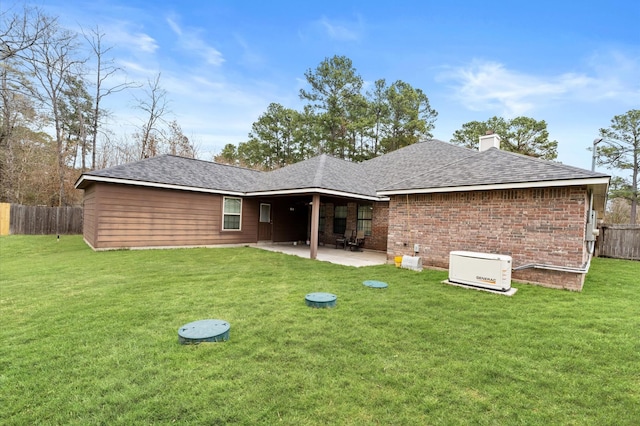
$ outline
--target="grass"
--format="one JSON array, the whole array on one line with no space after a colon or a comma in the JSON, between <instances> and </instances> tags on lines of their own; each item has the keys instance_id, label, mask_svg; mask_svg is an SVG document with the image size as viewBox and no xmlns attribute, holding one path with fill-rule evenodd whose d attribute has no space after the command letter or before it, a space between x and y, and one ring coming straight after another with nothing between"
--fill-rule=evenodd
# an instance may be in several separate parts
<instances>
[{"instance_id":1,"label":"grass","mask_svg":"<svg viewBox=\"0 0 640 426\"><path fill-rule=\"evenodd\" d=\"M79 237L13 236L0 238L0 423L5 425L46 424L230 424L343 425L494 424L632 425L640 420L640 262L595 258L581 294L515 283L518 293L512 298L440 284L447 272L426 270L418 273L388 265L360 268L346 267L250 248L92 252ZM231 324L229 341L180 346L176 330L188 322L208 318L224 319ZM306 308L303 296L316 290L339 295L336 309ZM361 284L368 278L388 282L388 289L371 289Z\"/></svg>"}]
</instances>

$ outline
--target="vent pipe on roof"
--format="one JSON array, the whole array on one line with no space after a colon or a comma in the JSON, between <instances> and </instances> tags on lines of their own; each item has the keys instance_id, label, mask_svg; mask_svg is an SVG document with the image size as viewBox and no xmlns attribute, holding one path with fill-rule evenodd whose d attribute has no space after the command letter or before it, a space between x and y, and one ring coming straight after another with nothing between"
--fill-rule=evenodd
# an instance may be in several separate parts
<instances>
[{"instance_id":1,"label":"vent pipe on roof","mask_svg":"<svg viewBox=\"0 0 640 426\"><path fill-rule=\"evenodd\" d=\"M500 139L499 135L495 134L489 130L486 135L479 137L479 151L481 152L493 147L500 149Z\"/></svg>"}]
</instances>

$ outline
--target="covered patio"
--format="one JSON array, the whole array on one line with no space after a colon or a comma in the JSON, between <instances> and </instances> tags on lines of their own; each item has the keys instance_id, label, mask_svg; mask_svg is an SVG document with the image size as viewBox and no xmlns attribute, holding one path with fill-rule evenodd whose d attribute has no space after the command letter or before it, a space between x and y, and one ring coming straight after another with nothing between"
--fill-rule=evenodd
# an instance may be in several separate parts
<instances>
[{"instance_id":1,"label":"covered patio","mask_svg":"<svg viewBox=\"0 0 640 426\"><path fill-rule=\"evenodd\" d=\"M388 263L386 252L370 250L356 251L345 250L341 248L336 249L334 246L321 246L317 246L316 260L328 262L341 265L358 267L380 265ZM310 246L304 245L282 244L263 244L261 243L255 246L261 249L283 253L305 258L311 258L311 250Z\"/></svg>"}]
</instances>

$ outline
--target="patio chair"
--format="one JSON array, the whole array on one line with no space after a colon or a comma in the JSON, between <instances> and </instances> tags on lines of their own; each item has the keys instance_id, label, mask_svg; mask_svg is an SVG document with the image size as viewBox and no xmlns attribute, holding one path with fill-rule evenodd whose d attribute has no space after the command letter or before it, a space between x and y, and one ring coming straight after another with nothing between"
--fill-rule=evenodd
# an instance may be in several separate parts
<instances>
[{"instance_id":1,"label":"patio chair","mask_svg":"<svg viewBox=\"0 0 640 426\"><path fill-rule=\"evenodd\" d=\"M358 230L357 233L352 234L352 237L348 240L347 244L350 250L353 251L361 251L363 246L364 246L365 239L364 230Z\"/></svg>"},{"instance_id":2,"label":"patio chair","mask_svg":"<svg viewBox=\"0 0 640 426\"><path fill-rule=\"evenodd\" d=\"M337 250L338 246L340 246L344 249L348 248L347 247L348 241L353 237L354 231L348 231L346 229L344 235L337 237L335 243L335 247Z\"/></svg>"}]
</instances>

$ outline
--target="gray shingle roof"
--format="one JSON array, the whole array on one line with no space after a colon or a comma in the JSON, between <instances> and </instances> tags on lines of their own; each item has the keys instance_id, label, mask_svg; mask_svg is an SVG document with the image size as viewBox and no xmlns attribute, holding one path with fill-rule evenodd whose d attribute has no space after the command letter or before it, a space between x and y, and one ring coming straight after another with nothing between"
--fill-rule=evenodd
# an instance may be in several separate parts
<instances>
[{"instance_id":1,"label":"gray shingle roof","mask_svg":"<svg viewBox=\"0 0 640 426\"><path fill-rule=\"evenodd\" d=\"M445 165L473 156L478 152L437 140L427 140L402 148L364 162L362 166L377 190L384 188L394 182L402 181L410 177L422 175L428 170L437 169Z\"/></svg>"},{"instance_id":2,"label":"gray shingle roof","mask_svg":"<svg viewBox=\"0 0 640 426\"><path fill-rule=\"evenodd\" d=\"M90 180L94 177L108 178L138 182L145 182L163 185L170 185L183 186L200 189L241 192L246 192L251 185L260 178L262 172L248 169L199 160L169 155L162 155L101 170L88 172L82 176Z\"/></svg>"},{"instance_id":3,"label":"gray shingle roof","mask_svg":"<svg viewBox=\"0 0 640 426\"><path fill-rule=\"evenodd\" d=\"M264 174L263 178L252 186L251 192L258 192L303 189L322 189L369 196L375 196L376 189L360 164L335 158L325 154L273 171Z\"/></svg>"},{"instance_id":4,"label":"gray shingle roof","mask_svg":"<svg viewBox=\"0 0 640 426\"><path fill-rule=\"evenodd\" d=\"M340 192L356 196L376 197L378 192L411 191L453 187L510 184L609 177L604 174L499 150L494 148L481 152L453 145L435 139L414 144L362 163L356 163L322 155L271 172L263 172L211 162L166 155L83 174L76 185L83 189L88 181L106 178L124 181L188 187L201 190L255 194L267 192L318 190Z\"/></svg>"},{"instance_id":5,"label":"gray shingle roof","mask_svg":"<svg viewBox=\"0 0 640 426\"><path fill-rule=\"evenodd\" d=\"M378 191L390 191L428 189L469 186L495 185L581 179L608 177L604 174L518 154L491 148L482 152L469 150L470 154L450 163L441 163L436 167L432 167L422 172L380 187Z\"/></svg>"}]
</instances>

